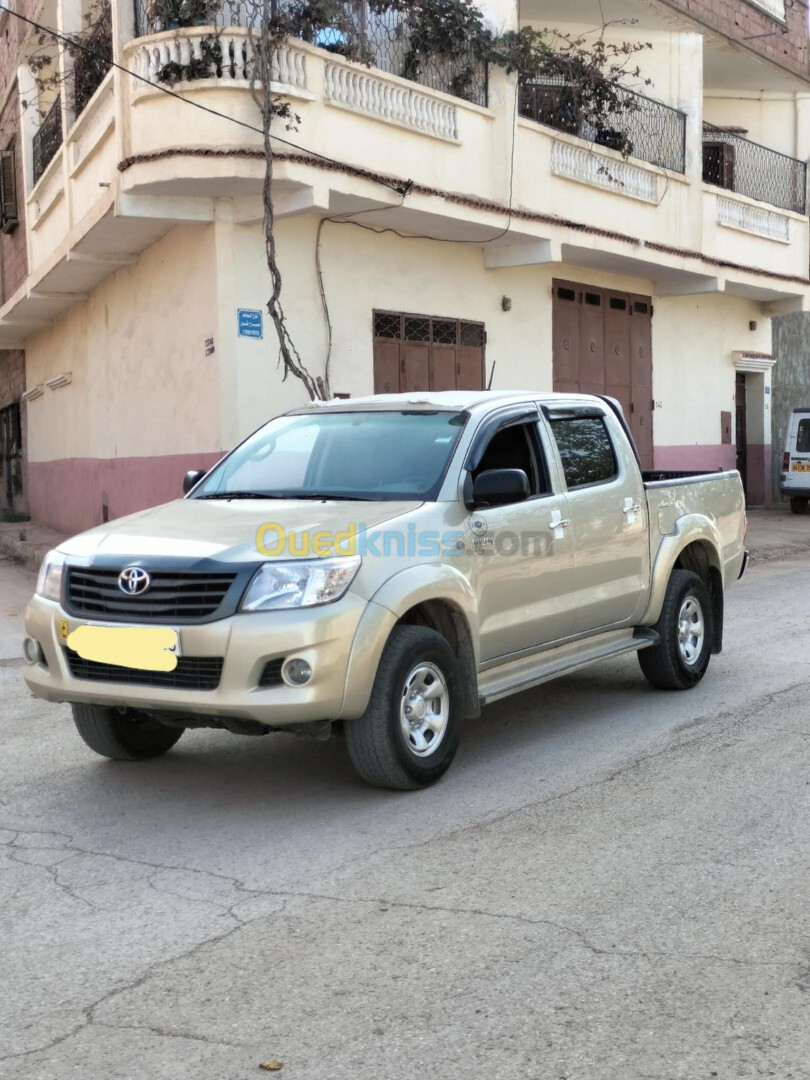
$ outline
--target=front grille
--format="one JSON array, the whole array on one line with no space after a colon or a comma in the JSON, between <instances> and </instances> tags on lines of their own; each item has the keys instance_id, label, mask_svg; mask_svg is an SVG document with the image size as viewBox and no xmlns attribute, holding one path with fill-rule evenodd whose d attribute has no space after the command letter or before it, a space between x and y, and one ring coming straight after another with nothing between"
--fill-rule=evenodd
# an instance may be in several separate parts
<instances>
[{"instance_id":1,"label":"front grille","mask_svg":"<svg viewBox=\"0 0 810 1080\"><path fill-rule=\"evenodd\" d=\"M282 685L283 681L281 671L285 659L279 659L268 661L265 665L257 685L261 688L267 688Z\"/></svg>"},{"instance_id":2,"label":"front grille","mask_svg":"<svg viewBox=\"0 0 810 1080\"><path fill-rule=\"evenodd\" d=\"M218 688L224 661L222 657L180 657L176 667L172 672L150 671L123 667L84 659L71 649L65 648L64 652L72 675L76 678L100 682L107 682L163 688L210 691Z\"/></svg>"},{"instance_id":3,"label":"front grille","mask_svg":"<svg viewBox=\"0 0 810 1080\"><path fill-rule=\"evenodd\" d=\"M142 621L197 620L211 616L216 612L236 577L236 573L206 573L163 571L150 572L152 581L147 593L129 597L118 588L119 569L107 569L68 567L67 580L67 605L73 611L87 616L128 620L135 618Z\"/></svg>"}]
</instances>

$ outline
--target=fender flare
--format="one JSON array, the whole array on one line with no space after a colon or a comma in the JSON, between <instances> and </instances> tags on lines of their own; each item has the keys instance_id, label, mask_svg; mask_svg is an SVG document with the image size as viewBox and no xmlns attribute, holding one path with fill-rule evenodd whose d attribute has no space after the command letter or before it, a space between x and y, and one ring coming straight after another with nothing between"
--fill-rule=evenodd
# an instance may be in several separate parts
<instances>
[{"instance_id":1,"label":"fender flare","mask_svg":"<svg viewBox=\"0 0 810 1080\"><path fill-rule=\"evenodd\" d=\"M651 626L657 622L662 608L667 586L676 562L684 550L694 543L701 543L706 550L709 566L717 570L725 588L725 577L721 556L722 542L718 527L709 517L700 514L684 515L675 522L675 532L663 536L651 570L651 588L647 609L640 621L640 625Z\"/></svg>"},{"instance_id":2,"label":"fender flare","mask_svg":"<svg viewBox=\"0 0 810 1080\"><path fill-rule=\"evenodd\" d=\"M454 617L464 619L466 638L472 654L464 668L467 680L477 677L478 659L478 612L475 594L468 580L455 568L432 564L406 568L387 580L371 598L355 632L348 663L340 719L350 719L362 715L368 704L375 675L384 649L395 625L410 609L428 601L442 602L454 609ZM477 703L477 686L474 697Z\"/></svg>"}]
</instances>

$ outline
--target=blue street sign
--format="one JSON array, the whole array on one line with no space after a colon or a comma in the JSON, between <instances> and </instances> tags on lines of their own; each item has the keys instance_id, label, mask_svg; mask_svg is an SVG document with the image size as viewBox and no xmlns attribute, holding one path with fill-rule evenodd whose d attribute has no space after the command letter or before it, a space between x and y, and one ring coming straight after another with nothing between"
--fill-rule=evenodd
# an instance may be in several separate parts
<instances>
[{"instance_id":1,"label":"blue street sign","mask_svg":"<svg viewBox=\"0 0 810 1080\"><path fill-rule=\"evenodd\" d=\"M259 339L263 339L263 314L261 310L245 309L238 309L237 313L238 317L238 336Z\"/></svg>"}]
</instances>

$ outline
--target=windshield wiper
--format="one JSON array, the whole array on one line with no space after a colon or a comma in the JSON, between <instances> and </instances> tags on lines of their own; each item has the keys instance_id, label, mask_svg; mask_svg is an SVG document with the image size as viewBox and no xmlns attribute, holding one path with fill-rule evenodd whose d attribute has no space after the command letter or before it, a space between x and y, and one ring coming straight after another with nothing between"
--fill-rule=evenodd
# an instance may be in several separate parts
<instances>
[{"instance_id":1,"label":"windshield wiper","mask_svg":"<svg viewBox=\"0 0 810 1080\"><path fill-rule=\"evenodd\" d=\"M200 495L194 498L201 500L233 500L256 499L285 499L289 497L283 494L263 492L241 491L236 491L232 492L219 492Z\"/></svg>"},{"instance_id":2,"label":"windshield wiper","mask_svg":"<svg viewBox=\"0 0 810 1080\"><path fill-rule=\"evenodd\" d=\"M356 495L315 493L307 492L292 494L288 497L292 499L316 501L379 501L375 497L364 495Z\"/></svg>"}]
</instances>

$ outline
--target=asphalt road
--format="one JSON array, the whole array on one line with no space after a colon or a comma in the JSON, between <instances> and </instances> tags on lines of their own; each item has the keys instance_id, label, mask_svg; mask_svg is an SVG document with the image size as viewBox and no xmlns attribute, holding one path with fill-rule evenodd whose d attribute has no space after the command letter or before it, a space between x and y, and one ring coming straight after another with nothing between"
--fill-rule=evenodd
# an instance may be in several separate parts
<instances>
[{"instance_id":1,"label":"asphalt road","mask_svg":"<svg viewBox=\"0 0 810 1080\"><path fill-rule=\"evenodd\" d=\"M810 728L808 618L810 567L801 559L756 565L728 596L726 648L697 690L678 694L649 690L632 657L610 662L489 708L465 732L459 757L443 783L417 795L374 791L354 779L341 740L312 744L281 736L250 740L213 732L189 732L167 757L131 766L96 759L73 732L68 710L29 698L16 663L19 614L34 579L9 563L0 563L0 690L2 738L0 921L0 1077L21 1080L244 1080L275 1058L286 1080L494 1080L736 1080L749 1077L810 1078Z\"/></svg>"}]
</instances>

